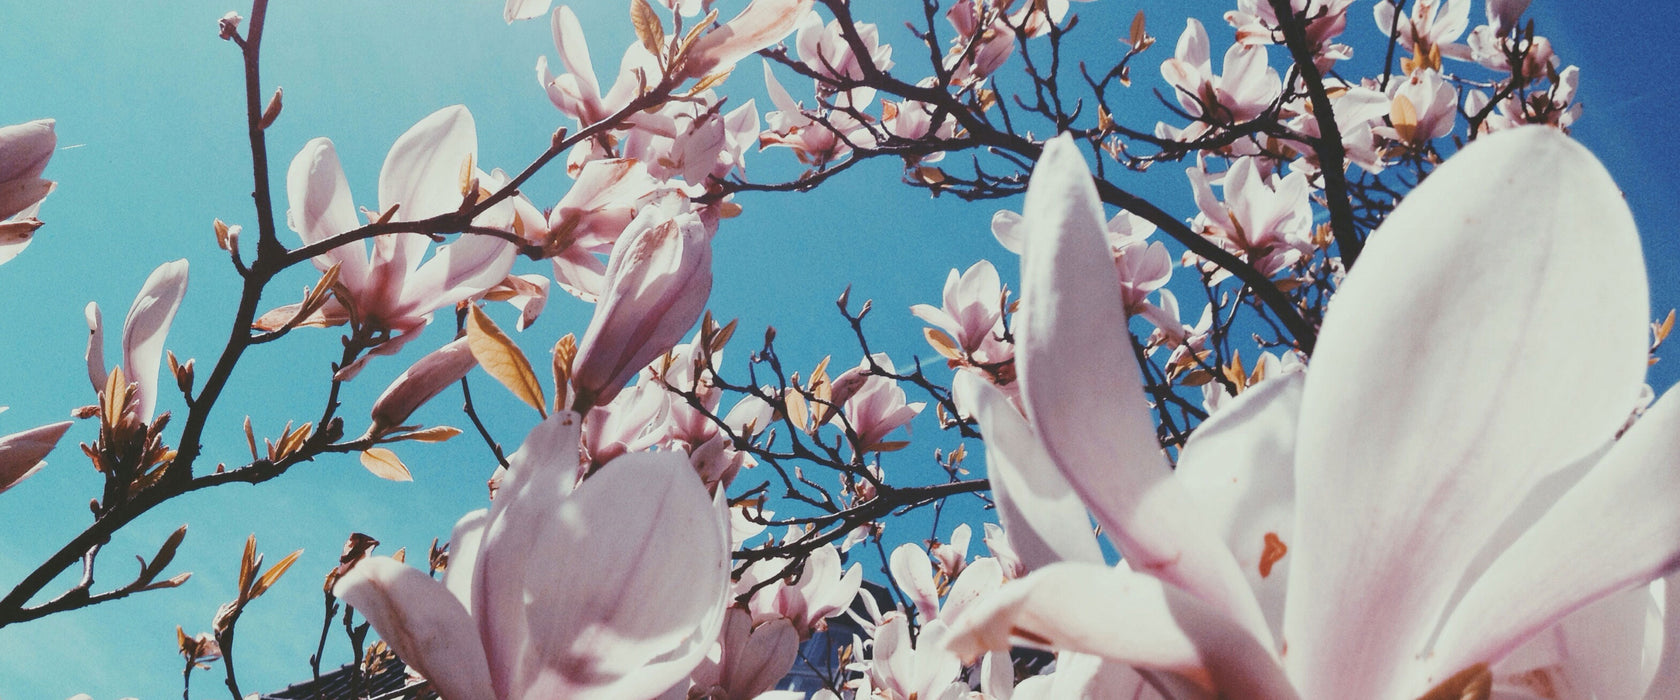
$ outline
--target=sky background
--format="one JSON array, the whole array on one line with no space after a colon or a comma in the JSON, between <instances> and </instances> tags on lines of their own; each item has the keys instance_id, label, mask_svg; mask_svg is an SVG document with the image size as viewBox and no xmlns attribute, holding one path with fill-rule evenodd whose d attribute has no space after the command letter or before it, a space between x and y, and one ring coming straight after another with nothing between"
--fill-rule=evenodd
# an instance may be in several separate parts
<instances>
[{"instance_id":1,"label":"sky background","mask_svg":"<svg viewBox=\"0 0 1680 700\"><path fill-rule=\"evenodd\" d=\"M191 283L168 345L179 356L212 365L236 303L236 275L216 246L210 222L217 217L255 230L239 51L216 37L216 19L235 6L223 0L144 3L94 0L76 3L0 2L0 125L56 117L60 147L46 173L61 184L40 213L47 224L34 244L0 272L0 406L0 434L55 421L94 399L85 374L83 304L97 300L114 332L147 273L166 260L192 259ZM188 585L0 630L0 698L165 697L180 693L174 626L205 632L218 605L232 598L241 543L252 532L271 561L302 547L304 558L241 619L237 650L244 689L267 692L306 678L320 620L320 583L349 531L361 531L418 556L464 512L482 506L490 458L482 444L465 437L445 446L400 445L416 482L400 485L373 478L351 457L324 458L261 486L229 486L180 498L123 530L101 557L100 590L132 577L131 553L148 557L178 524L192 523L172 571L195 571ZM554 128L571 124L542 95L531 70L537 55L554 55L546 20L504 25L500 0L275 1L264 42L263 87L285 87L285 113L267 133L277 208L285 209L284 168L308 138L334 139L357 202L373 204L379 166L395 137L444 105L466 104L477 120L481 166L518 170L544 149ZM848 284L855 300L875 299L871 340L902 365L931 355L907 306L937 300L946 271L991 258L1011 282L1017 263L989 235L987 221L999 205L932 198L901 184L894 162L869 163L812 194L742 196L743 216L725 223L716 240L715 313L742 321L730 359L736 366L767 325L777 327L780 352L791 367L806 370L826 353L843 369L860 357L832 302ZM1536 0L1530 14L1564 60L1581 66L1586 113L1574 134L1604 160L1626 193L1644 237L1656 315L1680 303L1679 181L1670 164L1680 149L1672 31L1680 12L1669 0L1603 5ZM210 424L202 467L247 461L240 425L249 414L260 437L319 414L339 333L306 329L248 354ZM86 505L101 483L74 444L93 440L94 424L73 427L47 469L0 498L0 587L8 588L88 522ZM1080 53L1102 56L1140 8L1161 42L1135 68L1134 111L1119 120L1147 128L1160 114L1147 105L1187 12L1204 20L1222 53L1230 34L1218 17L1227 2L1102 2L1075 6L1084 16ZM623 2L575 3L604 82L631 36ZM357 432L373 396L413 358L449 336L442 327L430 329L402 357L375 359L349 389L343 414ZM535 350L586 326L591 307L561 295L521 341ZM479 393L501 439L512 448L536 417L479 374ZM1193 213L1180 168L1168 167L1119 181L1186 216ZM921 75L894 3L862 0L857 12L884 25L887 39L901 46L901 74ZM749 155L749 173L765 181L798 173L785 150ZM1349 34L1366 61L1377 37L1368 0L1355 0ZM756 96L765 111L757 59L748 59L728 86L734 103ZM272 287L263 309L290 302L315 278L311 268L295 270ZM568 182L557 168L524 189L541 207L557 202ZM888 470L932 468L921 445L884 460ZM463 425L448 394L420 415L427 423ZM1655 366L1650 383L1660 392L1680 378L1680 359ZM219 669L196 676L194 697L222 696ZM341 634L329 641L328 666L349 659ZM807 83L783 76L794 97L809 100ZM164 397L159 410L181 410L179 397ZM491 312L511 326L508 308Z\"/></svg>"}]
</instances>

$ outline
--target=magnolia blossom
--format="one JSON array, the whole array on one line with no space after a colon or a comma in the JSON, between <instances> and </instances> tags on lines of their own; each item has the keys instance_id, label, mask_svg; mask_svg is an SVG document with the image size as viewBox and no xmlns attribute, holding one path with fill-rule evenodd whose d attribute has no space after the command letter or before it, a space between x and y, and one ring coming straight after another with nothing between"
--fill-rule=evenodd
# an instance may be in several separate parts
<instances>
[{"instance_id":1,"label":"magnolia blossom","mask_svg":"<svg viewBox=\"0 0 1680 700\"><path fill-rule=\"evenodd\" d=\"M1318 68L1325 72L1337 61L1352 58L1352 47L1332 42L1346 29L1347 11L1353 0L1291 0L1290 5L1292 11L1306 18L1305 34ZM1238 43L1253 45L1272 44L1283 33L1271 0L1237 0L1238 10L1225 13L1225 20L1236 30Z\"/></svg>"},{"instance_id":2,"label":"magnolia blossom","mask_svg":"<svg viewBox=\"0 0 1680 700\"><path fill-rule=\"evenodd\" d=\"M449 343L423 357L394 380L376 400L371 411L371 424L368 430L369 436L377 436L403 425L413 412L446 389L462 380L472 368L479 364L470 349L467 338L463 337Z\"/></svg>"},{"instance_id":3,"label":"magnolia blossom","mask_svg":"<svg viewBox=\"0 0 1680 700\"><path fill-rule=\"evenodd\" d=\"M651 698L679 682L699 664L720 631L728 589L728 532L723 507L709 496L682 456L668 453L639 453L620 457L580 484L575 483L581 417L559 410L538 426L512 458L493 505L462 517L452 535L449 565L442 583L388 557L365 558L340 579L333 591L359 610L406 663L430 680L441 696L455 700L494 698L501 700Z\"/></svg>"},{"instance_id":4,"label":"magnolia blossom","mask_svg":"<svg viewBox=\"0 0 1680 700\"><path fill-rule=\"evenodd\" d=\"M1374 15L1377 27L1383 34L1395 37L1399 44L1421 58L1438 51L1439 55L1460 60L1470 60L1468 46L1453 43L1467 30L1471 0L1418 0L1412 4L1409 15L1399 15L1394 0L1382 0L1374 6Z\"/></svg>"},{"instance_id":5,"label":"magnolia blossom","mask_svg":"<svg viewBox=\"0 0 1680 700\"><path fill-rule=\"evenodd\" d=\"M1193 225L1200 233L1235 254L1248 260L1261 274L1270 276L1294 264L1313 251L1309 186L1303 173L1295 172L1283 177L1262 174L1260 161L1252 157L1236 158L1223 176L1223 202L1214 197L1211 187L1213 178L1200 166L1187 169L1199 211ZM1221 269L1215 272L1216 279L1221 279L1230 273Z\"/></svg>"},{"instance_id":6,"label":"magnolia blossom","mask_svg":"<svg viewBox=\"0 0 1680 700\"><path fill-rule=\"evenodd\" d=\"M689 687L675 686L661 700L687 700L691 698L704 698L708 700L763 700L763 693L772 689L792 668L799 655L800 638L787 618L775 618L756 623L751 613L739 607L730 607L726 614L719 639L691 676Z\"/></svg>"},{"instance_id":7,"label":"magnolia blossom","mask_svg":"<svg viewBox=\"0 0 1680 700\"><path fill-rule=\"evenodd\" d=\"M1208 35L1200 22L1191 17L1177 44L1174 57L1165 61L1161 68L1163 77L1175 90L1179 104L1189 115L1219 122L1239 123L1256 119L1281 95L1282 83L1278 73L1268 65L1265 46L1236 43L1224 54L1223 75L1214 75L1211 66Z\"/></svg>"},{"instance_id":8,"label":"magnolia blossom","mask_svg":"<svg viewBox=\"0 0 1680 700\"><path fill-rule=\"evenodd\" d=\"M605 404L614 398L628 379L655 358L669 351L698 319L708 299L712 283L710 230L699 214L688 210L685 197L674 193L642 210L615 246L605 273L605 289L573 363L573 384L582 405Z\"/></svg>"},{"instance_id":9,"label":"magnolia blossom","mask_svg":"<svg viewBox=\"0 0 1680 700\"><path fill-rule=\"evenodd\" d=\"M168 332L185 293L188 279L188 260L182 259L162 264L150 274L133 302L125 319L122 334L123 357L121 366L123 377L134 385L134 404L138 421L143 425L151 422L159 393L158 376ZM102 315L97 303L90 302L84 310L90 333L85 359L90 382L95 392L104 392L107 382L107 369L104 358L104 341Z\"/></svg>"},{"instance_id":10,"label":"magnolia blossom","mask_svg":"<svg viewBox=\"0 0 1680 700\"><path fill-rule=\"evenodd\" d=\"M601 121L626 106L643 86L657 84L660 75L657 61L639 42L632 42L625 51L619 72L609 91L603 95L590 57L584 31L575 14L568 6L563 5L553 10L551 22L554 44L567 72L557 75L551 72L546 56L538 58L536 69L539 82L556 108L584 126Z\"/></svg>"},{"instance_id":11,"label":"magnolia blossom","mask_svg":"<svg viewBox=\"0 0 1680 700\"><path fill-rule=\"evenodd\" d=\"M325 324L353 319L360 329L395 333L374 352L392 354L429 322L432 312L481 293L506 278L516 251L505 241L489 235L464 235L452 244L439 247L430 258L422 261L432 241L428 236L416 233L395 233L373 236L371 255L365 240L349 241L311 259L323 271L337 265L340 291L320 313ZM429 115L399 137L382 166L379 184L379 216L389 212L395 221L415 221L459 210L464 199L463 169L475 161L477 141L473 118L464 106L451 106ZM331 140L317 137L309 142L292 161L286 181L289 199L288 223L307 245L324 241L360 227L348 184ZM503 201L474 223L511 229L520 218L512 201ZM489 181L490 175L481 173L475 180Z\"/></svg>"},{"instance_id":12,"label":"magnolia blossom","mask_svg":"<svg viewBox=\"0 0 1680 700\"><path fill-rule=\"evenodd\" d=\"M1095 547L1081 505L1089 509L1128 564L1115 569L1087 558L1053 563L985 598L958 620L951 647L969 656L1008 645L1012 631L1054 648L1092 654L1157 675L1168 697L1414 699L1435 688L1446 698L1483 682L1506 688L1526 679L1579 698L1673 698L1680 616L1669 614L1666 632L1650 627L1651 594L1642 588L1680 563L1680 400L1666 395L1622 433L1640 397L1647 360L1648 291L1633 220L1617 188L1596 159L1556 130L1529 126L1479 139L1443 165L1405 199L1376 233L1330 307L1310 368L1249 389L1199 428L1171 470L1156 443L1115 287L1101 258L1101 210L1072 141L1062 138L1047 148L1029 186L1018 365L1025 417L984 381L966 380L989 446L1010 455L988 466L1016 470L1013 508L1034 513L1046 548ZM1583 630L1611 630L1632 644L1589 641ZM1520 237L1523 247L1487 246L1485 240ZM1007 441L993 427L1012 424L1020 441Z\"/></svg>"},{"instance_id":13,"label":"magnolia blossom","mask_svg":"<svg viewBox=\"0 0 1680 700\"><path fill-rule=\"evenodd\" d=\"M983 349L988 349L982 362L1007 360L1008 355L999 338L1005 302L1005 293L996 269L989 261L981 260L960 274L954 268L950 272L943 288L942 308L921 303L911 306L911 312L948 336L965 355L975 355ZM1004 353L997 357L999 349Z\"/></svg>"},{"instance_id":14,"label":"magnolia blossom","mask_svg":"<svg viewBox=\"0 0 1680 700\"><path fill-rule=\"evenodd\" d=\"M27 246L42 223L36 216L40 202L55 188L55 182L40 178L57 144L53 119L43 119L15 125L0 127L0 264L11 260Z\"/></svg>"},{"instance_id":15,"label":"magnolia blossom","mask_svg":"<svg viewBox=\"0 0 1680 700\"><path fill-rule=\"evenodd\" d=\"M1378 126L1372 130L1374 134L1414 147L1421 146L1451 133L1458 122L1458 93L1455 87L1435 69L1416 70L1404 79L1395 81L1391 87L1392 103L1390 114L1390 126Z\"/></svg>"},{"instance_id":16,"label":"magnolia blossom","mask_svg":"<svg viewBox=\"0 0 1680 700\"><path fill-rule=\"evenodd\" d=\"M44 458L52 451L72 423L68 421L63 421L0 437L0 494L4 492L35 473L45 466Z\"/></svg>"},{"instance_id":17,"label":"magnolia blossom","mask_svg":"<svg viewBox=\"0 0 1680 700\"><path fill-rule=\"evenodd\" d=\"M852 81L861 80L865 75L864 65L872 65L875 70L884 72L892 67L891 46L879 42L879 28L874 24L858 22L853 25L866 51L866 55L860 57L844 37L838 20L832 20L825 25L818 14L812 10L799 20L795 44L800 61L817 74L831 79ZM856 88L840 92L839 106L864 106L873 101L875 88ZM819 90L825 87L819 82Z\"/></svg>"},{"instance_id":18,"label":"magnolia blossom","mask_svg":"<svg viewBox=\"0 0 1680 700\"><path fill-rule=\"evenodd\" d=\"M843 373L834 379L832 402L840 405L848 426L856 438L851 444L853 451L889 451L902 448L905 443L888 442L885 438L900 427L906 427L925 407L925 402L907 402L907 396L895 379L872 372L871 363L890 374L897 371L886 353L875 353L855 367Z\"/></svg>"},{"instance_id":19,"label":"magnolia blossom","mask_svg":"<svg viewBox=\"0 0 1680 700\"><path fill-rule=\"evenodd\" d=\"M810 11L812 0L752 0L742 12L721 26L702 35L687 52L681 67L683 77L696 78L732 69L739 60L760 50L776 44L794 30L799 20Z\"/></svg>"},{"instance_id":20,"label":"magnolia blossom","mask_svg":"<svg viewBox=\"0 0 1680 700\"><path fill-rule=\"evenodd\" d=\"M876 143L876 133L846 110L829 110L820 114L821 121L806 113L779 82L769 64L764 63L764 71L766 87L776 111L765 114L766 130L760 137L761 147L782 146L792 149L800 161L816 167L835 160L856 147L873 147ZM850 107L862 109L868 105L855 101Z\"/></svg>"},{"instance_id":21,"label":"magnolia blossom","mask_svg":"<svg viewBox=\"0 0 1680 700\"><path fill-rule=\"evenodd\" d=\"M787 619L802 639L808 639L812 633L826 628L826 619L845 613L858 594L862 580L861 564L854 563L843 571L840 553L831 543L818 548L808 555L796 575L785 574L788 561L773 559L757 561L750 565L734 586L737 595L745 593L767 579L775 578L774 582L760 588L749 599L748 608L755 624L777 619ZM797 541L798 532L790 534L789 541Z\"/></svg>"}]
</instances>

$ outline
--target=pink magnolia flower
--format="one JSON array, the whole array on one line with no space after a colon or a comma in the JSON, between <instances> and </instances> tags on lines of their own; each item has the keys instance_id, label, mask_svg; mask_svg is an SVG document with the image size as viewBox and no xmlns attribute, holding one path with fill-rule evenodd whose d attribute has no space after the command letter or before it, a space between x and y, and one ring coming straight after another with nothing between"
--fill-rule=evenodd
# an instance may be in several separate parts
<instances>
[{"instance_id":1,"label":"pink magnolia flower","mask_svg":"<svg viewBox=\"0 0 1680 700\"><path fill-rule=\"evenodd\" d=\"M858 594L862 579L862 566L854 563L842 573L841 553L832 544L819 547L808 556L797 576L781 576L788 562L774 559L753 562L735 585L736 594L743 593L759 583L775 576L777 581L757 590L749 600L748 607L756 624L782 618L789 620L802 639L808 639L812 633L826 628L825 619L845 613Z\"/></svg>"},{"instance_id":2,"label":"pink magnolia flower","mask_svg":"<svg viewBox=\"0 0 1680 700\"><path fill-rule=\"evenodd\" d=\"M835 378L833 401L841 405L843 413L856 437L851 447L858 452L899 449L905 445L886 441L888 435L899 428L907 426L925 407L925 402L907 402L906 394L896 381L888 377L869 373L869 360ZM875 364L890 373L896 371L889 357L882 352L871 355Z\"/></svg>"},{"instance_id":3,"label":"pink magnolia flower","mask_svg":"<svg viewBox=\"0 0 1680 700\"><path fill-rule=\"evenodd\" d=\"M968 692L968 686L958 681L962 668L961 658L943 648L950 629L945 622L938 620L922 625L914 641L910 634L909 622L904 613L890 611L875 631L868 659L856 666L863 672L856 697L883 700L961 700ZM861 649L862 645L856 642L853 649Z\"/></svg>"},{"instance_id":4,"label":"pink magnolia flower","mask_svg":"<svg viewBox=\"0 0 1680 700\"><path fill-rule=\"evenodd\" d=\"M1212 178L1201 166L1187 169L1199 211L1193 225L1200 233L1235 254L1246 259L1262 274L1270 276L1296 263L1315 249L1312 240L1312 219L1308 196L1309 186L1303 173L1295 172L1283 177L1262 175L1258 159L1244 156L1236 159L1223 175L1224 202L1214 198L1211 187ZM1216 279L1228 276L1228 271L1217 270Z\"/></svg>"},{"instance_id":5,"label":"pink magnolia flower","mask_svg":"<svg viewBox=\"0 0 1680 700\"><path fill-rule=\"evenodd\" d=\"M697 78L732 69L739 60L780 41L795 29L799 20L810 11L812 0L752 0L742 12L721 26L702 35L686 53L680 69L682 77Z\"/></svg>"},{"instance_id":6,"label":"pink magnolia flower","mask_svg":"<svg viewBox=\"0 0 1680 700\"><path fill-rule=\"evenodd\" d=\"M1458 90L1435 69L1414 70L1402 80L1396 80L1391 86L1393 104L1390 115L1392 126L1376 126L1372 131L1376 135L1415 147L1421 146L1451 133L1457 124L1459 114ZM1410 113L1400 114L1401 110L1410 108Z\"/></svg>"},{"instance_id":7,"label":"pink magnolia flower","mask_svg":"<svg viewBox=\"0 0 1680 700\"><path fill-rule=\"evenodd\" d=\"M55 182L40 178L57 144L53 119L43 119L15 125L0 127L0 264L11 260L27 246L42 223L36 216L40 202L55 188Z\"/></svg>"},{"instance_id":8,"label":"pink magnolia flower","mask_svg":"<svg viewBox=\"0 0 1680 700\"><path fill-rule=\"evenodd\" d=\"M168 331L186 291L188 276L188 260L182 259L160 265L150 274L132 304L125 320L122 332L122 375L134 385L135 402L139 422L146 425L151 422L159 392L158 375ZM107 383L102 317L97 303L90 302L84 310L90 333L86 356L89 379L96 393L104 391Z\"/></svg>"},{"instance_id":9,"label":"pink magnolia flower","mask_svg":"<svg viewBox=\"0 0 1680 700\"><path fill-rule=\"evenodd\" d=\"M910 307L912 314L941 330L967 355L975 355L984 348L995 349L1002 343L995 338L1002 332L1001 321L1005 304L1004 291L996 269L989 261L981 260L959 275L956 269L951 270L944 285L942 307L936 307L926 304L917 304ZM988 361L999 361L1007 359L1007 355L993 359L993 353L985 353Z\"/></svg>"},{"instance_id":10,"label":"pink magnolia flower","mask_svg":"<svg viewBox=\"0 0 1680 700\"><path fill-rule=\"evenodd\" d=\"M674 193L642 210L614 248L605 273L605 291L584 336L573 366L573 385L581 405L600 405L611 401L632 375L676 345L697 321L708 299L712 282L710 232L698 214L689 210L686 197Z\"/></svg>"},{"instance_id":11,"label":"pink magnolia flower","mask_svg":"<svg viewBox=\"0 0 1680 700\"><path fill-rule=\"evenodd\" d=\"M539 83L557 109L576 120L580 126L595 124L623 108L635 97L642 86L657 84L660 74L657 61L639 42L632 42L625 51L618 74L608 93L602 94L590 57L584 31L575 14L568 6L563 5L553 10L551 22L554 44L567 72L557 76L551 72L546 56L539 57L536 66Z\"/></svg>"},{"instance_id":12,"label":"pink magnolia flower","mask_svg":"<svg viewBox=\"0 0 1680 700\"><path fill-rule=\"evenodd\" d=\"M1467 30L1470 5L1469 0L1418 0L1413 3L1409 15L1399 16L1394 0L1382 0L1374 7L1374 15L1378 29L1386 36L1392 34L1403 47L1422 57L1438 49L1440 56L1470 61L1468 46L1453 43Z\"/></svg>"},{"instance_id":13,"label":"pink magnolia flower","mask_svg":"<svg viewBox=\"0 0 1680 700\"><path fill-rule=\"evenodd\" d=\"M376 400L371 411L371 424L368 430L369 436L377 436L403 425L414 411L463 378L478 362L468 346L468 339L463 337L427 354L397 377Z\"/></svg>"},{"instance_id":14,"label":"pink magnolia flower","mask_svg":"<svg viewBox=\"0 0 1680 700\"><path fill-rule=\"evenodd\" d=\"M1325 72L1337 61L1352 58L1352 47L1334 42L1346 29L1347 11L1353 0L1291 0L1290 5L1293 11L1307 18L1305 33L1317 67ZM1269 0L1237 0L1238 9L1225 13L1224 18L1236 30L1238 43L1255 46L1273 44L1282 34L1275 10Z\"/></svg>"},{"instance_id":15,"label":"pink magnolia flower","mask_svg":"<svg viewBox=\"0 0 1680 700\"><path fill-rule=\"evenodd\" d=\"M1646 597L1630 620L1595 604L1631 595L1680 563L1680 469L1680 402L1671 391L1618 437L1641 393L1647 357L1648 291L1633 220L1618 189L1595 158L1554 129L1532 127L1481 138L1458 153L1406 198L1371 239L1364 262L1348 275L1327 317L1311 367L1246 391L1200 427L1172 470L1156 444L1115 288L1098 253L1102 250L1100 209L1070 139L1051 144L1032 179L1026 210L1037 234L1025 258L1019 372L1026 417L1044 459L1002 462L1048 488L1019 494L1022 507L1075 494L1130 564L1114 569L1097 562L1057 562L1004 587L959 618L951 646L967 655L1006 646L1013 630L1047 645L1174 677L1183 684L1169 696L1269 698L1416 698L1433 688L1456 693L1458 684L1521 678L1534 667L1522 648L1543 638L1539 671L1588 670L1573 683L1610 682L1578 697L1670 697L1675 685L1649 682ZM1587 641L1576 621L1631 628L1632 646ZM1530 243L1519 252L1472 244L1489 236L1522 236ZM1680 616L1667 616L1663 656L1680 640ZM1089 538L1064 525L1056 538Z\"/></svg>"},{"instance_id":16,"label":"pink magnolia flower","mask_svg":"<svg viewBox=\"0 0 1680 700\"><path fill-rule=\"evenodd\" d=\"M801 162L814 166L822 166L835 160L857 147L872 147L877 143L876 133L845 110L830 110L819 114L823 121L808 115L777 80L769 64L765 62L764 69L766 87L776 111L765 114L765 130L760 136L761 147L782 146L792 149ZM854 108L861 109L867 105L853 104Z\"/></svg>"},{"instance_id":17,"label":"pink magnolia flower","mask_svg":"<svg viewBox=\"0 0 1680 700\"><path fill-rule=\"evenodd\" d=\"M1137 314L1145 313L1153 306L1145 301L1149 293L1163 288L1170 279L1172 268L1172 258L1162 243L1148 241L1149 237L1159 229L1156 225L1128 211L1120 211L1105 224L1105 232L1115 264L1118 277L1125 292L1128 313ZM1023 248L1021 216L1015 212L1004 210L996 213L992 220L992 232L1001 245L1019 255Z\"/></svg>"},{"instance_id":18,"label":"pink magnolia flower","mask_svg":"<svg viewBox=\"0 0 1680 700\"><path fill-rule=\"evenodd\" d=\"M375 235L371 253L363 239L347 243L312 259L317 268L324 270L338 264L341 293L330 300L324 314L330 319L353 318L359 328L391 332L396 335L375 350L376 354L392 354L428 323L433 312L483 292L504 279L512 265L515 249L505 241L488 235L465 235L423 260L432 239L416 232ZM476 134L472 117L465 107L452 106L431 114L400 136L388 154L380 173L379 196L380 213L396 209L393 221L414 221L457 211L463 203L462 167L476 160ZM335 148L328 138L312 139L292 161L286 180L289 198L288 223L308 245L354 230L360 225ZM474 223L511 229L519 216L512 201L504 201ZM488 182L488 173L477 179Z\"/></svg>"},{"instance_id":19,"label":"pink magnolia flower","mask_svg":"<svg viewBox=\"0 0 1680 700\"><path fill-rule=\"evenodd\" d=\"M860 80L865 76L864 65L873 65L879 72L892 68L891 46L879 42L879 27L870 23L856 23L854 28L862 42L867 55L859 57L844 37L838 20L832 20L825 25L817 12L811 11L800 18L797 27L795 47L800 61L818 75L837 80ZM836 105L865 107L874 99L875 89L865 87L840 92ZM819 82L819 91L828 93L828 87Z\"/></svg>"},{"instance_id":20,"label":"pink magnolia flower","mask_svg":"<svg viewBox=\"0 0 1680 700\"><path fill-rule=\"evenodd\" d=\"M1208 36L1202 24L1191 17L1177 44L1174 57L1164 62L1161 69L1163 77L1175 90L1179 104L1190 115L1218 122L1238 123L1253 120L1269 108L1282 92L1282 82L1277 72L1268 65L1265 46L1236 43L1224 54L1223 75L1214 75L1211 66Z\"/></svg>"},{"instance_id":21,"label":"pink magnolia flower","mask_svg":"<svg viewBox=\"0 0 1680 700\"><path fill-rule=\"evenodd\" d=\"M738 607L730 607L726 613L719 638L708 655L694 671L686 692L680 692L681 686L675 687L665 696L672 700L686 700L690 698L705 698L719 700L754 700L773 688L791 669L799 654L800 637L788 619L777 618L756 622L750 612Z\"/></svg>"},{"instance_id":22,"label":"pink magnolia flower","mask_svg":"<svg viewBox=\"0 0 1680 700\"><path fill-rule=\"evenodd\" d=\"M441 696L457 700L488 698L512 700L654 697L689 675L718 636L728 591L728 532L722 508L707 494L681 455L643 452L621 457L581 484L574 484L581 417L559 410L537 427L514 456L493 505L462 517L453 534L449 566L442 582L384 556L362 560L336 584L335 593L357 608L408 665L429 679Z\"/></svg>"},{"instance_id":23,"label":"pink magnolia flower","mask_svg":"<svg viewBox=\"0 0 1680 700\"><path fill-rule=\"evenodd\" d=\"M71 425L71 421L63 421L0 437L0 494L4 492L40 470L46 465L44 459L53 449Z\"/></svg>"},{"instance_id":24,"label":"pink magnolia flower","mask_svg":"<svg viewBox=\"0 0 1680 700\"><path fill-rule=\"evenodd\" d=\"M660 184L648 172L646 164L630 159L593 160L582 166L575 182L548 216L544 242L538 240L551 251L555 278L562 288L585 301L595 302L605 288L605 263L597 256L609 253L640 210L653 197Z\"/></svg>"},{"instance_id":25,"label":"pink magnolia flower","mask_svg":"<svg viewBox=\"0 0 1680 700\"><path fill-rule=\"evenodd\" d=\"M1528 8L1531 0L1488 0L1485 7L1488 22L1493 28L1496 35L1506 35L1516 28L1523 12Z\"/></svg>"}]
</instances>

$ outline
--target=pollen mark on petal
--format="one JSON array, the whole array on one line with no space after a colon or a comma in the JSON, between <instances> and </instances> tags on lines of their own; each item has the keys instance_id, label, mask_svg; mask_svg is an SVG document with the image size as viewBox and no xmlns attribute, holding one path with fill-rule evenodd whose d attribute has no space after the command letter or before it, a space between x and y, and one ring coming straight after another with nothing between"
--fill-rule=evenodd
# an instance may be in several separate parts
<instances>
[{"instance_id":1,"label":"pollen mark on petal","mask_svg":"<svg viewBox=\"0 0 1680 700\"><path fill-rule=\"evenodd\" d=\"M1273 566L1287 554L1288 548L1275 532L1266 532L1263 539L1263 549L1258 567L1260 575L1264 578L1269 577Z\"/></svg>"}]
</instances>

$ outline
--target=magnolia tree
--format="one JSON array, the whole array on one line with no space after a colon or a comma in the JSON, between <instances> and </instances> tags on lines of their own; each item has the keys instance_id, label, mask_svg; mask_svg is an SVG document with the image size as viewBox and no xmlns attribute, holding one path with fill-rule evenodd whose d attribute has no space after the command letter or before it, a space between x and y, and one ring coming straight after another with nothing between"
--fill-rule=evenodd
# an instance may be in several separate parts
<instances>
[{"instance_id":1,"label":"magnolia tree","mask_svg":"<svg viewBox=\"0 0 1680 700\"><path fill-rule=\"evenodd\" d=\"M122 320L120 361L109 361L100 307L88 304L86 455L103 479L88 525L32 569L7 578L0 627L187 583L172 565L185 525L115 586L100 556L115 534L164 502L218 486L274 480L307 462L356 457L380 478L411 479L401 455L416 442L480 441L486 493L416 566L354 532L324 583L325 614L312 674L331 635L348 636L358 679L400 658L417 694L452 698L783 698L803 694L775 688L796 664L828 670L823 698L1680 698L1680 588L1664 581L1680 563L1680 408L1645 385L1645 370L1674 319L1653 323L1639 241L1628 206L1602 166L1570 137L1578 75L1512 1L1418 0L1239 0L1222 15L1083 22L1067 0L931 0L893 12L837 0L625 1L636 40L598 73L578 14L546 0L508 0L505 20L550 22L555 45L535 63L539 86L569 125L517 172L482 163L470 107L450 106L422 119L390 145L373 196L352 186L330 139L283 147L284 182L270 182L270 126L284 117L281 96L260 78L267 1L218 25L243 62L256 221L215 224L216 241L243 283L226 346L202 363L168 352L169 330L189 286L186 259L157 267ZM940 300L897 311L924 320L928 362L874 351L867 302L840 295L837 315L856 341L803 372L780 359L773 329L752 341L708 310L717 237L746 204L778 206L771 193L815 189L873 158L902 164L903 185L974 202L1026 197L992 217L991 233L1013 256L949 272ZM246 419L249 460L208 453L203 444L212 413L241 413L223 393L249 352L305 334L341 335L324 407L293 406L297 422L261 440ZM0 260L12 260L41 228L55 123L45 120L0 129ZM296 553L266 568L251 538L237 573L237 593L196 636L177 628L187 698L195 669L212 670L238 699L233 643L240 614L290 570ZM0 492L29 477L73 426L70 420L0 437ZM526 330L551 303L594 305L586 328ZM447 392L459 397L468 431L416 421L415 411ZM536 413L537 426L480 408L489 377ZM1184 208L1127 189L1146 170L1189 193ZM320 274L294 303L274 305L277 276L310 265ZM906 515L960 501L985 506L955 528ZM417 358L382 391L357 379L366 367ZM747 159L798 161L790 179L765 179ZM805 643L843 617L857 634L830 645ZM890 586L890 601L859 592L866 565ZM539 192L534 175L563 169L567 187ZM769 105L725 96L761 80ZM908 22L910 44L890 45L881 27Z\"/></svg>"}]
</instances>

